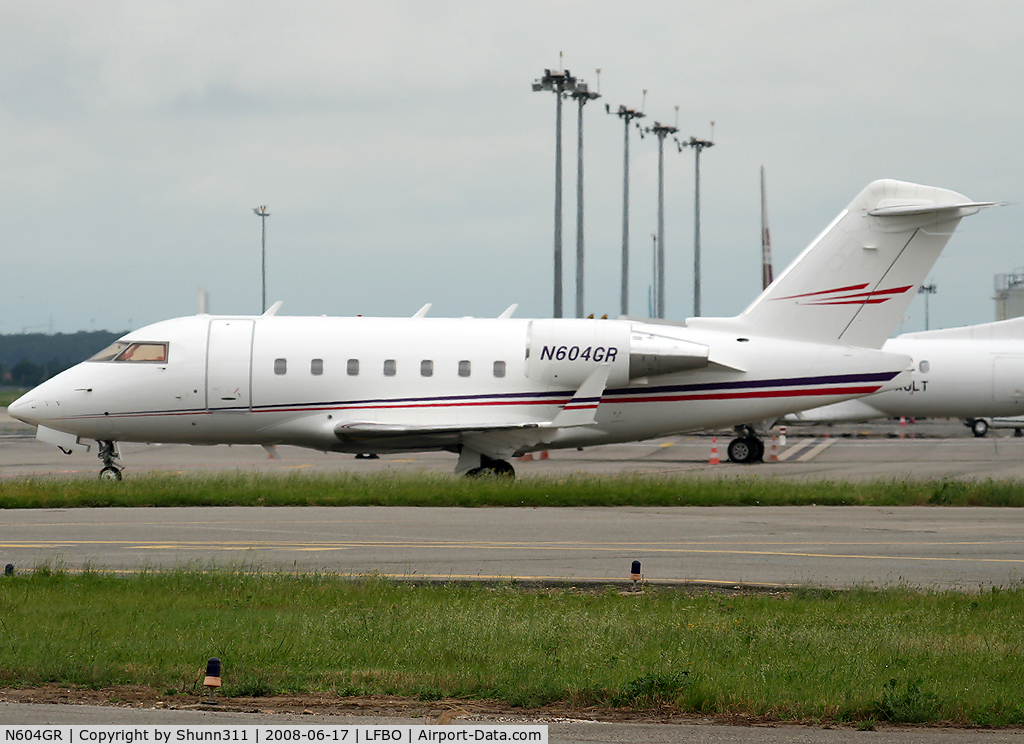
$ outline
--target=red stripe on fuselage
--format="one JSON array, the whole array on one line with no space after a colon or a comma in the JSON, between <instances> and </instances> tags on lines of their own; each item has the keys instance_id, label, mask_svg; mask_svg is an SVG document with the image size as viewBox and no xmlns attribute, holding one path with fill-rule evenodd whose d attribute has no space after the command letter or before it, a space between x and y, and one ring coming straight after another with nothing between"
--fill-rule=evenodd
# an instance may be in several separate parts
<instances>
[{"instance_id":1,"label":"red stripe on fuselage","mask_svg":"<svg viewBox=\"0 0 1024 744\"><path fill-rule=\"evenodd\" d=\"M880 389L880 385L874 386L862 386L827 389L809 389L727 393L692 395L678 395L620 398L611 398L601 401L605 403L656 402L690 401L699 400L716 400L762 398L798 397L809 396L838 395L864 395L876 392Z\"/></svg>"},{"instance_id":2,"label":"red stripe on fuselage","mask_svg":"<svg viewBox=\"0 0 1024 744\"><path fill-rule=\"evenodd\" d=\"M789 397L816 397L834 395L848 395L855 396L871 394L881 389L882 385L865 385L828 388L811 388L713 393L673 394L603 397L600 403L648 403L748 399L767 399ZM386 409L411 409L465 407L539 405L563 406L568 410L583 410L597 408L599 403L590 403L583 405L570 405L560 400L549 400L540 401L496 401L429 403L406 403L400 404L349 406L316 406L266 409L254 408L253 413L299 412L379 410ZM75 420L179 416L209 415L218 412L218 409L181 412L125 413L61 418L68 421ZM245 409L223 409L238 412Z\"/></svg>"}]
</instances>

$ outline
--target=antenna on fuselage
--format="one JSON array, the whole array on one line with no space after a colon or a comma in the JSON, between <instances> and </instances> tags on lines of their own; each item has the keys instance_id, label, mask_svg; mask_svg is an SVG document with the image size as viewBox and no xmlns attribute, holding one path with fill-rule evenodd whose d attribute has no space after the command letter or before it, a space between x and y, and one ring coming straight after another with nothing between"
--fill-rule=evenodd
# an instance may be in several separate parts
<instances>
[{"instance_id":1,"label":"antenna on fuselage","mask_svg":"<svg viewBox=\"0 0 1024 744\"><path fill-rule=\"evenodd\" d=\"M200 286L198 293L198 315L209 314L209 297L207 292L203 286Z\"/></svg>"},{"instance_id":2,"label":"antenna on fuselage","mask_svg":"<svg viewBox=\"0 0 1024 744\"><path fill-rule=\"evenodd\" d=\"M269 308L263 313L261 317L270 317L275 315L282 305L284 301L277 301Z\"/></svg>"}]
</instances>

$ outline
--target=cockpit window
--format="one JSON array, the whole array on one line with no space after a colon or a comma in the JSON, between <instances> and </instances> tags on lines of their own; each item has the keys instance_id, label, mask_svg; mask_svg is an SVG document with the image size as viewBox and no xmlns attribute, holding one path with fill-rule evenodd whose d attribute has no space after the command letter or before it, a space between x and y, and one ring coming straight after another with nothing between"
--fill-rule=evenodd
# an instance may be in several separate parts
<instances>
[{"instance_id":1,"label":"cockpit window","mask_svg":"<svg viewBox=\"0 0 1024 744\"><path fill-rule=\"evenodd\" d=\"M88 361L96 361L167 362L167 343L161 342L130 342L118 341L92 357Z\"/></svg>"},{"instance_id":2,"label":"cockpit window","mask_svg":"<svg viewBox=\"0 0 1024 744\"><path fill-rule=\"evenodd\" d=\"M89 361L110 361L116 357L122 350L129 345L127 342L120 341L116 341L108 347L89 358Z\"/></svg>"}]
</instances>

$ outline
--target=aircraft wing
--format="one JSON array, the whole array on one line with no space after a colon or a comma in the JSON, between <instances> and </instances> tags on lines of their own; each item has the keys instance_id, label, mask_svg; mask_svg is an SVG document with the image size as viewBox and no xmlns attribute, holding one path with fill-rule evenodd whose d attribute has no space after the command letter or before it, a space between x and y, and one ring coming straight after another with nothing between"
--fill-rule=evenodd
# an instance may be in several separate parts
<instances>
[{"instance_id":1,"label":"aircraft wing","mask_svg":"<svg viewBox=\"0 0 1024 744\"><path fill-rule=\"evenodd\" d=\"M567 427L587 426L596 423L596 412L609 377L610 365L602 364L595 368L572 397L552 420L497 421L490 423L469 423L408 424L350 420L338 423L334 428L334 433L341 441L351 443L374 443L386 446L401 441L405 447L411 439L436 446L463 444L472 444L476 449L499 456L507 456L521 447L534 445L550 439L555 430Z\"/></svg>"}]
</instances>

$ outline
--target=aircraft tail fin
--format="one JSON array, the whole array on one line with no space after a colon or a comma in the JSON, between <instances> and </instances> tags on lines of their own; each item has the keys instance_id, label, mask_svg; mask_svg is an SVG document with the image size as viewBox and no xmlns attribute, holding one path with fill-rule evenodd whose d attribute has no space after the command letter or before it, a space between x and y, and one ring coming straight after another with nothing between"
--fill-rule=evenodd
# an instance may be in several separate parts
<instances>
[{"instance_id":1,"label":"aircraft tail fin","mask_svg":"<svg viewBox=\"0 0 1024 744\"><path fill-rule=\"evenodd\" d=\"M953 191L893 180L881 180L870 183L802 254L737 318L760 334L815 342L877 348L891 335L961 219L993 203L976 203Z\"/></svg>"}]
</instances>

